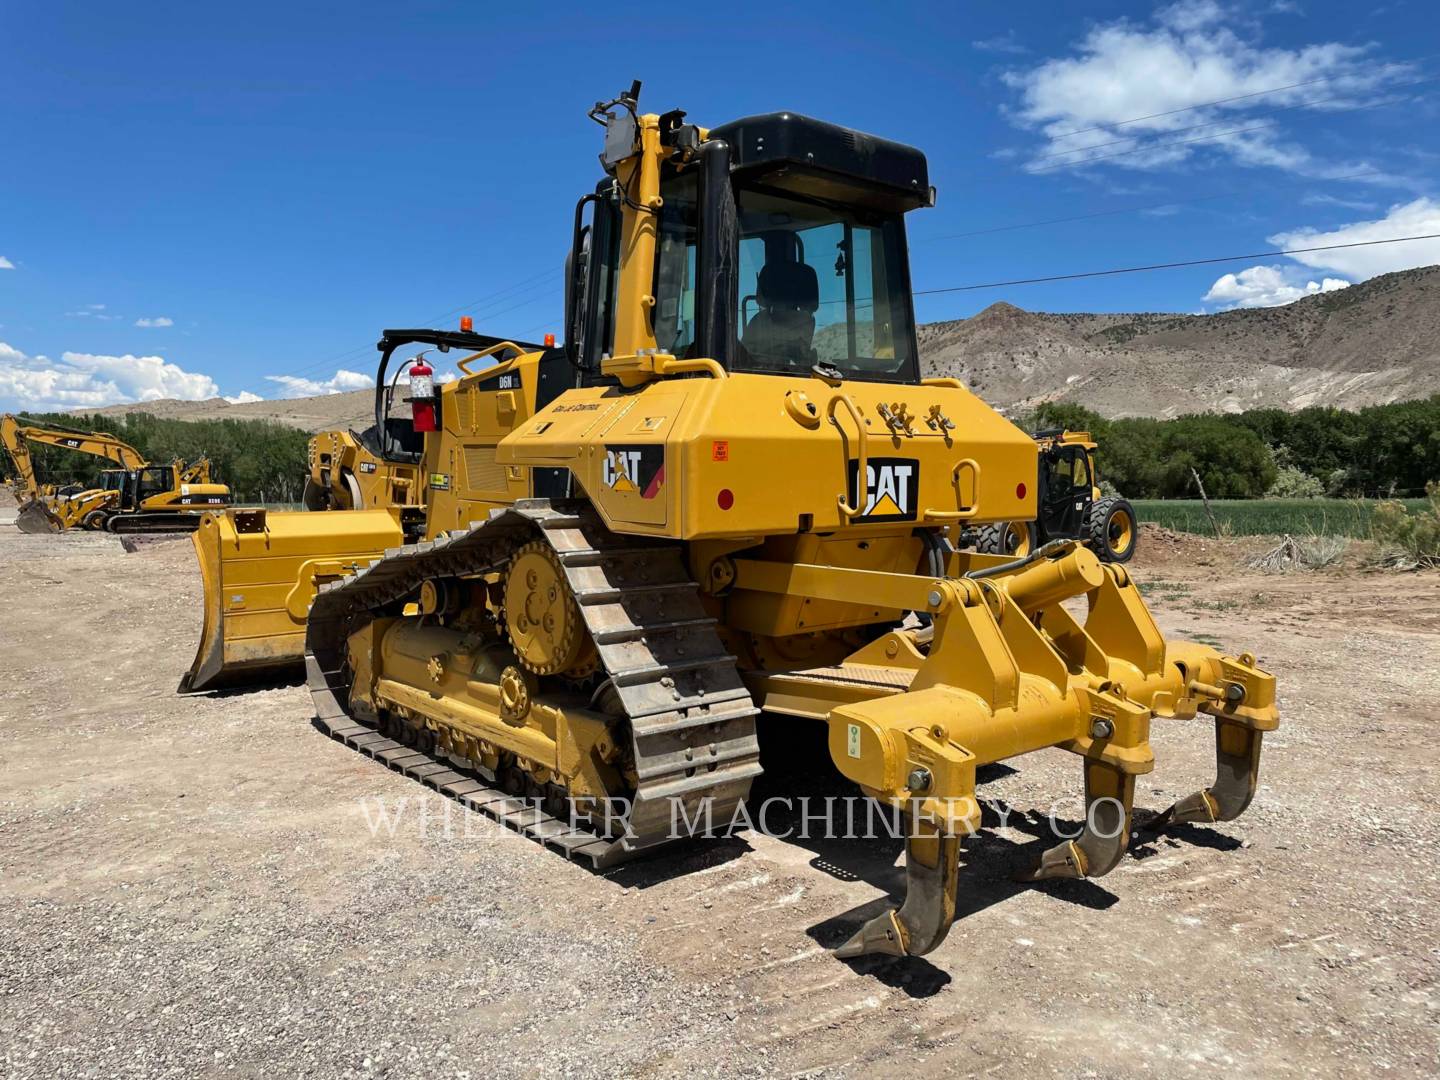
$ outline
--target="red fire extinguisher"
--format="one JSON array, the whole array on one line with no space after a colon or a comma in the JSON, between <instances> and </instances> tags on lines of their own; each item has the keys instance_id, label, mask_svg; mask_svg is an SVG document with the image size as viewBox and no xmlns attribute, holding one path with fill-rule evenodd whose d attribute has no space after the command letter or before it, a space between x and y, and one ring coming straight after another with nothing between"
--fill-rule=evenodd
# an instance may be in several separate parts
<instances>
[{"instance_id":1,"label":"red fire extinguisher","mask_svg":"<svg viewBox=\"0 0 1440 1080\"><path fill-rule=\"evenodd\" d=\"M437 430L436 396L433 378L434 371L425 361L422 354L412 362L409 372L410 400L412 408L412 419L413 429L417 432L432 432Z\"/></svg>"}]
</instances>

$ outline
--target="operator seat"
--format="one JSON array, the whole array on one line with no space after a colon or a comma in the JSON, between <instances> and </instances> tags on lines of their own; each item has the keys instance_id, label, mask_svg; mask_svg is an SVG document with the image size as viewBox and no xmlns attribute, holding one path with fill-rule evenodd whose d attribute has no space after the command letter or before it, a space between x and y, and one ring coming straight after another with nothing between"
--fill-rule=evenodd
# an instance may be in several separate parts
<instances>
[{"instance_id":1,"label":"operator seat","mask_svg":"<svg viewBox=\"0 0 1440 1080\"><path fill-rule=\"evenodd\" d=\"M757 277L756 300L759 309L743 331L742 343L756 364L763 367L781 369L790 368L807 369L818 361L813 342L815 330L815 314L819 306L817 272L806 263L791 261L766 262Z\"/></svg>"}]
</instances>

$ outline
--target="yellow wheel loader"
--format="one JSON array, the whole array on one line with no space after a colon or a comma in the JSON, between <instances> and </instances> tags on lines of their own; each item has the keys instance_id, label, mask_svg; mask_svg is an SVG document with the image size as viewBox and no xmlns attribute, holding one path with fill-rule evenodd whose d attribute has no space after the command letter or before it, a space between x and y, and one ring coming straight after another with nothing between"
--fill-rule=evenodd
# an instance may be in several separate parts
<instances>
[{"instance_id":1,"label":"yellow wheel loader","mask_svg":"<svg viewBox=\"0 0 1440 1080\"><path fill-rule=\"evenodd\" d=\"M119 533L187 531L199 526L199 509L222 507L230 502L228 487L211 481L209 460L203 457L188 466L178 460L169 465L150 465L136 449L110 433L81 431L46 422L6 414L0 417L0 442L15 464L14 492L20 507L16 525L25 532L57 532L72 528L101 529ZM46 445L104 458L121 467L102 471L97 488L86 489L76 484L62 489L39 483L28 447L32 444Z\"/></svg>"},{"instance_id":2,"label":"yellow wheel loader","mask_svg":"<svg viewBox=\"0 0 1440 1080\"><path fill-rule=\"evenodd\" d=\"M930 953L955 917L963 839L980 825L975 773L982 766L1053 746L1074 753L1087 807L1083 829L1048 850L1027 878L1095 877L1113 870L1127 847L1136 777L1152 771L1151 722L1208 720L1216 733L1217 779L1163 813L1158 822L1231 820L1255 795L1262 734L1278 726L1274 679L1251 657L1163 639L1129 574L1073 540L1053 541L1020 558L954 550L946 537L962 527L1035 518L1036 444L954 380L920 377L906 249L905 214L933 204L925 156L911 147L788 112L750 117L706 131L679 113L640 114L637 88L591 111L604 128L603 179L575 208L562 349L436 332L430 344L466 349L458 380L432 393L410 381L427 491L424 541L406 544L396 513L212 514L196 537L206 575L210 643L186 681L195 688L226 676L226 660L261 671L302 650L319 726L335 738L574 859L599 867L733 823L760 768L754 720L759 712L826 727L833 766L907 824L905 902L858 927L839 955Z\"/></svg>"},{"instance_id":3,"label":"yellow wheel loader","mask_svg":"<svg viewBox=\"0 0 1440 1080\"><path fill-rule=\"evenodd\" d=\"M1130 502L1117 496L1104 496L1099 485L1097 446L1089 432L1058 430L1040 431L1033 436L1040 454L1036 488L1037 514L1035 520L992 523L967 533L967 539L982 553L1024 556L1040 545L1059 539L1076 539L1086 544L1103 562L1122 563L1132 560L1138 540L1138 522Z\"/></svg>"}]
</instances>

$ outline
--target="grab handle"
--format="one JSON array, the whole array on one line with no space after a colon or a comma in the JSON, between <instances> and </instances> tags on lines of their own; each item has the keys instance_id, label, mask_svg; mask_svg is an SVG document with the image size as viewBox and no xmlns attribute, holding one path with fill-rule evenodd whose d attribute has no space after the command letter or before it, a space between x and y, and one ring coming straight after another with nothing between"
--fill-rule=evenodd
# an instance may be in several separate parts
<instances>
[{"instance_id":1,"label":"grab handle","mask_svg":"<svg viewBox=\"0 0 1440 1080\"><path fill-rule=\"evenodd\" d=\"M972 505L952 511L927 509L923 516L929 520L943 522L956 522L974 518L979 512L980 465L974 458L966 458L957 463L952 471L952 484L956 491L957 506L962 503L961 478L962 470L969 470L973 475L973 488L974 500Z\"/></svg>"},{"instance_id":2,"label":"grab handle","mask_svg":"<svg viewBox=\"0 0 1440 1080\"><path fill-rule=\"evenodd\" d=\"M842 492L837 498L837 505L843 519L848 521L862 514L868 487L866 480L868 469L868 434L863 420L856 405L847 394L841 392L832 396L827 407L827 420L841 432L843 461ZM838 405L843 405L849 413L857 428L857 445L858 451L856 491L858 506L853 506L848 503L849 475L849 454L844 444L843 429L835 415Z\"/></svg>"},{"instance_id":3,"label":"grab handle","mask_svg":"<svg viewBox=\"0 0 1440 1080\"><path fill-rule=\"evenodd\" d=\"M515 360L525 352L519 346L512 342L504 341L462 359L455 364L464 375L478 374L485 379L498 374L503 370L510 370ZM477 360L485 358L500 352L506 349L513 350L517 355L508 360L499 362L495 365L478 373L471 371L469 365Z\"/></svg>"}]
</instances>

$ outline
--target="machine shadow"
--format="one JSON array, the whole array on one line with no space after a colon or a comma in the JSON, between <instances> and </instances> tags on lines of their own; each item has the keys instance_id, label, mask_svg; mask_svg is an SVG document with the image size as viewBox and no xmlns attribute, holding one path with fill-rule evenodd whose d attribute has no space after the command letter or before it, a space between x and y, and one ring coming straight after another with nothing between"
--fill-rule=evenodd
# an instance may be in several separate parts
<instances>
[{"instance_id":1,"label":"machine shadow","mask_svg":"<svg viewBox=\"0 0 1440 1080\"><path fill-rule=\"evenodd\" d=\"M891 822L878 812L868 820L863 809L854 809L852 823L841 808L863 805L858 788L839 773L830 762L825 725L763 716L760 725L761 758L765 771L753 786L750 800L752 817L771 836L811 852L810 866L842 881L863 881L887 894L809 927L806 933L826 948L837 948L868 920L902 901L906 888L902 837L891 834ZM1109 908L1119 897L1091 881L1017 882L1015 874L1034 865L1044 850L1058 841L1045 816L1021 815L982 797L982 827L965 841L957 888L957 922L1034 887L1061 901L1095 909ZM950 980L949 976L921 958L864 957L847 963L855 970L915 996L929 996ZM982 785L1016 772L1011 766L999 764L981 768L977 778ZM1007 826L1036 836L1032 843L1017 843L996 831ZM855 837L825 835L836 830L823 818L827 804L836 808L834 825ZM1078 823L1056 822L1063 829L1078 830Z\"/></svg>"},{"instance_id":2,"label":"machine shadow","mask_svg":"<svg viewBox=\"0 0 1440 1080\"><path fill-rule=\"evenodd\" d=\"M1161 816L1161 812L1138 809L1134 812L1131 844L1129 854L1138 859L1145 859L1160 853L1159 842L1166 839L1191 846L1226 852L1238 850L1242 847L1242 841L1234 837L1215 831L1213 827L1189 823L1173 824L1158 830L1152 827Z\"/></svg>"}]
</instances>

